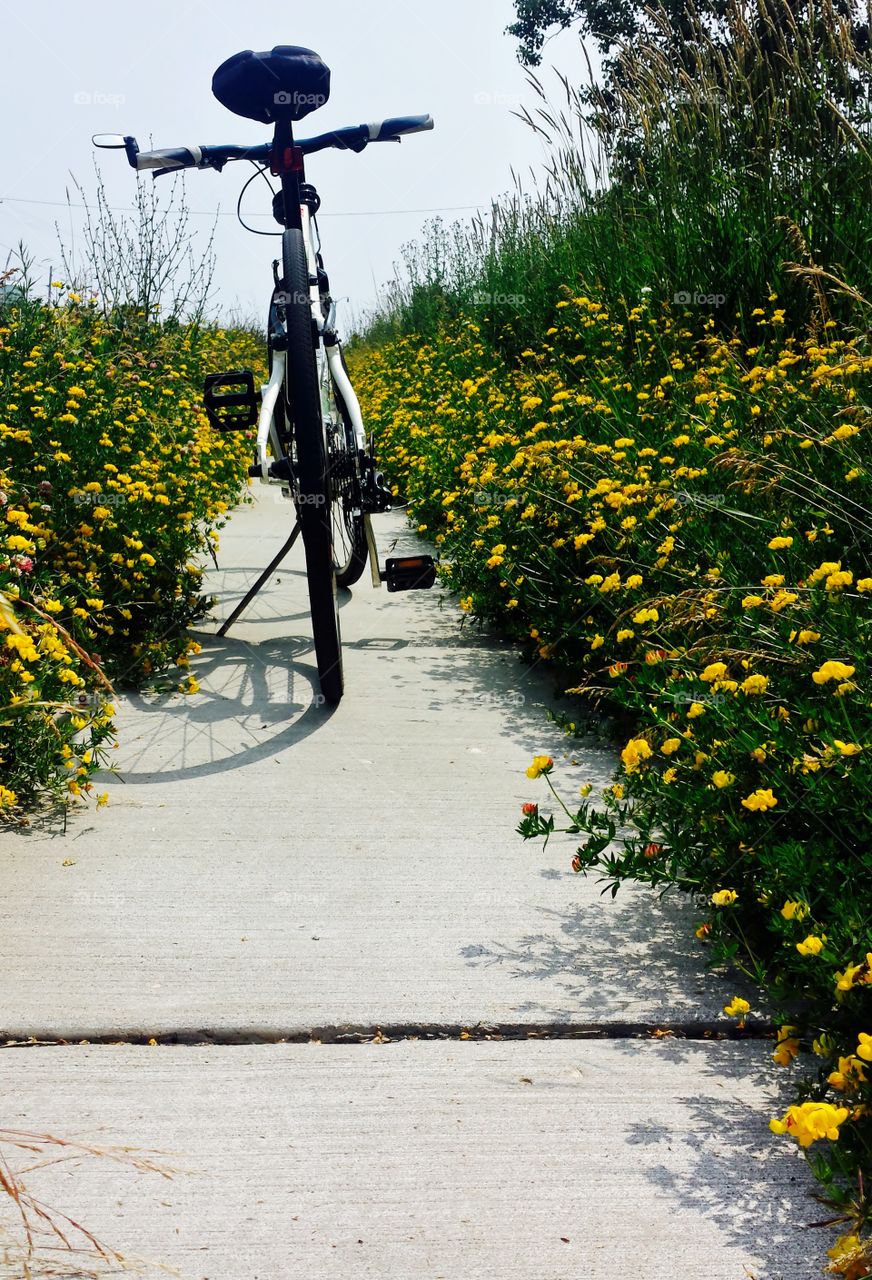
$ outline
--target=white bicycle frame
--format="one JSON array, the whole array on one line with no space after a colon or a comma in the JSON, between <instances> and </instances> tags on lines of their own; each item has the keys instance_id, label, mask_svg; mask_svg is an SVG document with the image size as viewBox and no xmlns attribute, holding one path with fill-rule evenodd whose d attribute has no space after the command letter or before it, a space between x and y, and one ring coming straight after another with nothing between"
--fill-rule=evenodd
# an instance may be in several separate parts
<instances>
[{"instance_id":1,"label":"white bicycle frame","mask_svg":"<svg viewBox=\"0 0 872 1280\"><path fill-rule=\"evenodd\" d=\"M262 401L258 422L256 461L260 468L260 483L265 484L281 484L286 486L287 482L269 477L270 457L267 450L272 449L272 458L280 458L282 452L275 421L275 409L285 378L287 354L283 351L274 351L269 383L261 389ZM328 346L319 343L317 358L323 422L330 418L330 382L335 383L347 409L358 449L366 450L366 439L360 405L342 362L340 344L336 342ZM317 253L315 241L315 225L307 205L301 207L302 225L310 284L310 302L312 313L319 335L332 328L335 317L335 302L326 320L322 313L317 274Z\"/></svg>"}]
</instances>

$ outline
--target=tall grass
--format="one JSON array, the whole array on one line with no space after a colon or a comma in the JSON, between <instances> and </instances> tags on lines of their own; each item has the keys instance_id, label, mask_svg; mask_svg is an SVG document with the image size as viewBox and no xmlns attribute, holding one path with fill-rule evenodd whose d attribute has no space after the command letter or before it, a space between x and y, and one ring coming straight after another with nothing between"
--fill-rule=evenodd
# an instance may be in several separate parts
<instances>
[{"instance_id":1,"label":"tall grass","mask_svg":"<svg viewBox=\"0 0 872 1280\"><path fill-rule=\"evenodd\" d=\"M749 313L772 291L779 293L795 330L803 330L818 304L813 271L823 266L868 296L872 288L872 64L868 47L829 3L800 21L788 0L768 0L752 10L733 2L717 32L691 11L681 34L670 32L663 9L649 11L657 38L620 51L621 74L604 91L586 71L586 84L561 74L556 102L551 101L540 78L529 76L538 104L520 113L549 146L550 158L530 193L518 177L513 191L468 224L430 223L421 242L405 247L403 265L363 332L374 343L399 333L431 334L439 322L472 312L479 318L484 335L512 356L550 326L562 288L593 291L607 303L638 299L643 289L666 300L702 294L719 330L735 327L747 337ZM847 316L851 301L842 293L831 302L836 312ZM682 52L669 57L670 37Z\"/></svg>"}]
</instances>

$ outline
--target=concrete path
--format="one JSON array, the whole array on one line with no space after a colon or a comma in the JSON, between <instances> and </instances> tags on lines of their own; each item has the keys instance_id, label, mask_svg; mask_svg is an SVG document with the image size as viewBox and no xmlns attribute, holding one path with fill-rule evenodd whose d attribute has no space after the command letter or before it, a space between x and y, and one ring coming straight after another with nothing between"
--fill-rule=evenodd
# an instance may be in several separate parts
<instances>
[{"instance_id":1,"label":"concrete path","mask_svg":"<svg viewBox=\"0 0 872 1280\"><path fill-rule=\"evenodd\" d=\"M611 777L611 754L573 746L546 717L550 684L497 641L480 635L439 592L390 596L363 582L343 599L347 697L333 713L318 704L301 558L295 554L226 640L207 634L193 668L202 690L191 698L162 691L121 699L121 746L107 810L5 837L0 852L0 920L5 958L0 1040L182 1038L219 1043L8 1048L0 1059L6 1125L170 1151L187 1170L171 1183L96 1162L40 1172L39 1194L122 1247L180 1267L192 1279L273 1280L279 1277L544 1280L664 1276L801 1280L817 1275L822 1241L799 1226L819 1216L802 1161L766 1130L777 1103L766 1043L621 1039L630 1028L717 1021L737 983L706 974L685 907L630 888L613 901L569 870L572 842L526 846L513 832L522 800L546 796L523 772L534 752L554 754L566 791ZM212 581L222 618L286 536L289 509L269 493L233 516ZM382 551L414 545L399 514L378 518ZM461 1030L543 1037L451 1043ZM370 1039L382 1027L392 1043L340 1044L342 1036ZM325 1042L258 1045L281 1038Z\"/></svg>"}]
</instances>

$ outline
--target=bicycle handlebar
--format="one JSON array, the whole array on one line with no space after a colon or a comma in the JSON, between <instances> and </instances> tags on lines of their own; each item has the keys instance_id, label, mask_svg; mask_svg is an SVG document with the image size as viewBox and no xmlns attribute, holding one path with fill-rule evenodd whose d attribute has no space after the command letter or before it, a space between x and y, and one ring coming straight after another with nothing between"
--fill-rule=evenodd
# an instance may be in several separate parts
<instances>
[{"instance_id":1,"label":"bicycle handlebar","mask_svg":"<svg viewBox=\"0 0 872 1280\"><path fill-rule=\"evenodd\" d=\"M154 170L154 177L187 168L212 169L220 170L230 160L247 159L266 164L271 154L271 144L266 143L251 147L233 145L219 146L187 146L147 151L140 151L135 137L125 136L124 145L129 164L138 171ZM399 141L403 135L432 130L434 126L433 118L429 115L396 117L366 124L345 127L306 139L300 139L295 143L305 155L329 148L362 151L370 142Z\"/></svg>"}]
</instances>

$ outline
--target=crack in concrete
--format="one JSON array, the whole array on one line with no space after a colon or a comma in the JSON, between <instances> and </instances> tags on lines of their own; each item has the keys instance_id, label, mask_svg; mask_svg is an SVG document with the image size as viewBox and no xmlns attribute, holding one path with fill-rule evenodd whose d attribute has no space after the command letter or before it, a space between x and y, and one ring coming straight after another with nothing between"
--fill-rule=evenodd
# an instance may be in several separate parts
<instances>
[{"instance_id":1,"label":"crack in concrete","mask_svg":"<svg viewBox=\"0 0 872 1280\"><path fill-rule=\"evenodd\" d=\"M0 1029L0 1048L17 1048L86 1045L174 1045L195 1046L199 1045L334 1044L377 1044L410 1041L457 1041L558 1040L683 1039L696 1041L755 1040L774 1038L775 1030L771 1023L750 1019L743 1026L704 1021L650 1023L634 1022L601 1024L559 1023L523 1023L338 1025L281 1030L252 1028L227 1029L183 1028L135 1032L91 1031L85 1029L62 1036L50 1033L26 1033Z\"/></svg>"}]
</instances>

